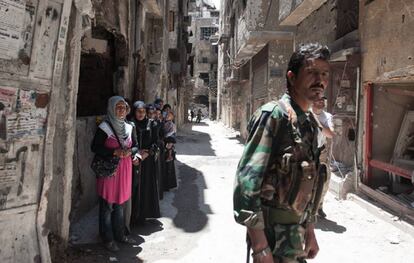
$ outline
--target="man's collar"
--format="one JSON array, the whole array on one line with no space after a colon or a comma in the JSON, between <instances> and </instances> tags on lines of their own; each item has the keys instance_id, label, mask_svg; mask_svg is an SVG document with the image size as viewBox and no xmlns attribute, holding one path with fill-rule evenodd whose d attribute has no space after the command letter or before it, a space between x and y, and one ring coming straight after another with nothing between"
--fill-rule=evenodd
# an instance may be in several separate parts
<instances>
[{"instance_id":1,"label":"man's collar","mask_svg":"<svg viewBox=\"0 0 414 263\"><path fill-rule=\"evenodd\" d=\"M303 124L306 120L310 119L308 118L309 114L309 111L305 112L301 109L299 105L294 101L288 93L285 93L282 97L282 99L290 104L294 110L297 116L297 120L298 120L300 124Z\"/></svg>"}]
</instances>

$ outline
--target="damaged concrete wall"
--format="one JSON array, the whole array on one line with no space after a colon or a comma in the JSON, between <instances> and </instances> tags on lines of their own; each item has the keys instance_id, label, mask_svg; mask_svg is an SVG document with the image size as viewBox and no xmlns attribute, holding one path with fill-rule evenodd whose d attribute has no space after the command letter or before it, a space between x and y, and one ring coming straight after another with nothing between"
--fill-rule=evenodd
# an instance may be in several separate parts
<instances>
[{"instance_id":1,"label":"damaged concrete wall","mask_svg":"<svg viewBox=\"0 0 414 263\"><path fill-rule=\"evenodd\" d=\"M268 100L276 100L282 96L286 91L286 79L285 75L290 57L293 51L293 41L284 41L281 40L277 41L273 41L269 42L268 51L269 52L268 59Z\"/></svg>"},{"instance_id":2,"label":"damaged concrete wall","mask_svg":"<svg viewBox=\"0 0 414 263\"><path fill-rule=\"evenodd\" d=\"M336 19L337 15L336 0L329 0L318 9L307 17L297 26L297 30L295 38L296 45L304 43L318 42L324 45L327 45L334 42L336 39L336 27L337 29Z\"/></svg>"},{"instance_id":3,"label":"damaged concrete wall","mask_svg":"<svg viewBox=\"0 0 414 263\"><path fill-rule=\"evenodd\" d=\"M395 80L407 78L414 78L412 67L414 63L414 46L412 45L414 38L414 32L412 29L414 26L414 17L412 14L414 11L414 3L408 3L402 0L377 0L367 4L361 3L361 22L364 26L361 29L361 46L363 53L362 70L363 80L368 81Z\"/></svg>"},{"instance_id":4,"label":"damaged concrete wall","mask_svg":"<svg viewBox=\"0 0 414 263\"><path fill-rule=\"evenodd\" d=\"M279 3L280 8L279 13L279 18L282 25L298 25L302 20L308 16L328 0L280 0Z\"/></svg>"},{"instance_id":5,"label":"damaged concrete wall","mask_svg":"<svg viewBox=\"0 0 414 263\"><path fill-rule=\"evenodd\" d=\"M147 43L147 65L146 84L145 95L144 100L149 103L152 103L156 98L161 96L161 70L162 70L161 63L161 59L163 51L162 41L164 28L163 27L163 19L154 19L152 18L147 20L148 27L147 28L146 35L148 39L146 43Z\"/></svg>"},{"instance_id":6,"label":"damaged concrete wall","mask_svg":"<svg viewBox=\"0 0 414 263\"><path fill-rule=\"evenodd\" d=\"M393 151L395 142L399 132L403 116L407 110L413 110L414 98L410 96L406 96L391 94L378 87L389 88L399 88L412 90L414 87L414 47L412 44L414 40L414 16L412 15L414 11L414 3L401 0L377 0L366 4L362 1L360 4L360 22L363 26L360 30L360 34L362 54L362 78L363 82L373 82L378 84L374 90L374 109L373 114L374 118L373 129L373 158L389 162ZM383 180L386 173L374 169L374 174L377 185ZM398 83L406 83L399 87ZM382 138L387 138L386 142Z\"/></svg>"},{"instance_id":7,"label":"damaged concrete wall","mask_svg":"<svg viewBox=\"0 0 414 263\"><path fill-rule=\"evenodd\" d=\"M129 1L115 0L92 0L94 10L95 10L96 21L93 29L92 30L93 35L97 34L96 38L105 38L101 34L102 30L106 31L113 35L115 42L115 62L116 68L114 73L115 77L115 85L116 93L127 98L132 96L133 93L132 86L128 84L130 79L128 74L129 72L129 35L130 32L129 27ZM103 28L99 32L97 28Z\"/></svg>"}]
</instances>

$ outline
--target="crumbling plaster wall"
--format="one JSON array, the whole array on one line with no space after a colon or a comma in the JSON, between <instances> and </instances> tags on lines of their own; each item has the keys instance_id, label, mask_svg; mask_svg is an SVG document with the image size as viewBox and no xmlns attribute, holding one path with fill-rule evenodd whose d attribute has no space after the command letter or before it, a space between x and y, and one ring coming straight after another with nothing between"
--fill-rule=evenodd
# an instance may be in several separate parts
<instances>
[{"instance_id":1,"label":"crumbling plaster wall","mask_svg":"<svg viewBox=\"0 0 414 263\"><path fill-rule=\"evenodd\" d=\"M101 26L114 35L115 41L115 57L116 61L115 84L117 93L121 96L129 97L133 94L132 85L129 85L130 78L128 74L130 73L129 68L129 32L130 34L129 25L129 1L115 0L92 0L94 11L95 9L96 20L95 25Z\"/></svg>"},{"instance_id":2,"label":"crumbling plaster wall","mask_svg":"<svg viewBox=\"0 0 414 263\"><path fill-rule=\"evenodd\" d=\"M360 7L360 30L362 61L362 80L364 83L369 82L379 83L384 82L396 83L403 82L407 83L404 89L414 90L414 84L414 40L414 15L414 2L409 2L401 0L376 0L366 5L361 0ZM377 85L374 89L373 132L373 158L389 162L391 157L402 120L407 110L413 110L414 104L414 98L409 96L404 96L389 94L378 88L381 85ZM380 184L382 176L386 173L374 169L375 180ZM384 84L383 87L391 88L396 86Z\"/></svg>"},{"instance_id":3,"label":"crumbling plaster wall","mask_svg":"<svg viewBox=\"0 0 414 263\"><path fill-rule=\"evenodd\" d=\"M414 45L412 44L414 40L414 14L414 3L401 0L377 0L365 5L360 3L360 24L364 26L360 30L361 47L363 56L362 67L362 71L363 81L397 80L407 78L414 78L414 73L412 67L414 63ZM401 70L400 75L395 71Z\"/></svg>"},{"instance_id":4,"label":"crumbling plaster wall","mask_svg":"<svg viewBox=\"0 0 414 263\"><path fill-rule=\"evenodd\" d=\"M161 63L161 59L163 51L162 46L163 28L163 24L161 19L148 19L147 21L148 25L145 34L148 38L147 45L147 60L146 85L144 101L148 103L152 103L155 99L161 95L161 69L162 71Z\"/></svg>"}]
</instances>

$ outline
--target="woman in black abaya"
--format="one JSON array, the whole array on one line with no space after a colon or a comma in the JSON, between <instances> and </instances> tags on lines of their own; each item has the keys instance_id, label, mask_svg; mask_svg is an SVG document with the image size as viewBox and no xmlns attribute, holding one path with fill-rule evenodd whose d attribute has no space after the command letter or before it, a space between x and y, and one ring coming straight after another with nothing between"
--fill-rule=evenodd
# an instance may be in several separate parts
<instances>
[{"instance_id":1,"label":"woman in black abaya","mask_svg":"<svg viewBox=\"0 0 414 263\"><path fill-rule=\"evenodd\" d=\"M134 224L144 223L147 218L159 218L160 216L159 198L157 177L156 176L154 155L152 155L150 150L153 143L151 124L150 120L146 117L146 107L145 103L141 101L138 101L133 104L133 113L131 121L133 121L136 127L139 149L146 150L151 154L146 159L142 161L139 167L138 176L134 176L133 187L132 210L131 223Z\"/></svg>"}]
</instances>

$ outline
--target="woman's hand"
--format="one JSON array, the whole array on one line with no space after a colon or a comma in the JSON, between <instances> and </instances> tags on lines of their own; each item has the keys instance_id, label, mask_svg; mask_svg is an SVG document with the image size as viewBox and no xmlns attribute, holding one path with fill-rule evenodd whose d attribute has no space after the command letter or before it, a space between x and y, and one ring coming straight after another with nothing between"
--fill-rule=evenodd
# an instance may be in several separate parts
<instances>
[{"instance_id":1,"label":"woman's hand","mask_svg":"<svg viewBox=\"0 0 414 263\"><path fill-rule=\"evenodd\" d=\"M121 157L125 158L128 157L132 155L132 150L130 149L125 149L127 150L123 150L123 156Z\"/></svg>"},{"instance_id":2,"label":"woman's hand","mask_svg":"<svg viewBox=\"0 0 414 263\"><path fill-rule=\"evenodd\" d=\"M113 155L117 157L122 158L123 154L123 149L118 149L114 150L114 151Z\"/></svg>"},{"instance_id":3,"label":"woman's hand","mask_svg":"<svg viewBox=\"0 0 414 263\"><path fill-rule=\"evenodd\" d=\"M125 149L116 149L114 152L114 156L116 156L120 158L125 158L131 156L132 152L131 149L123 150Z\"/></svg>"}]
</instances>

